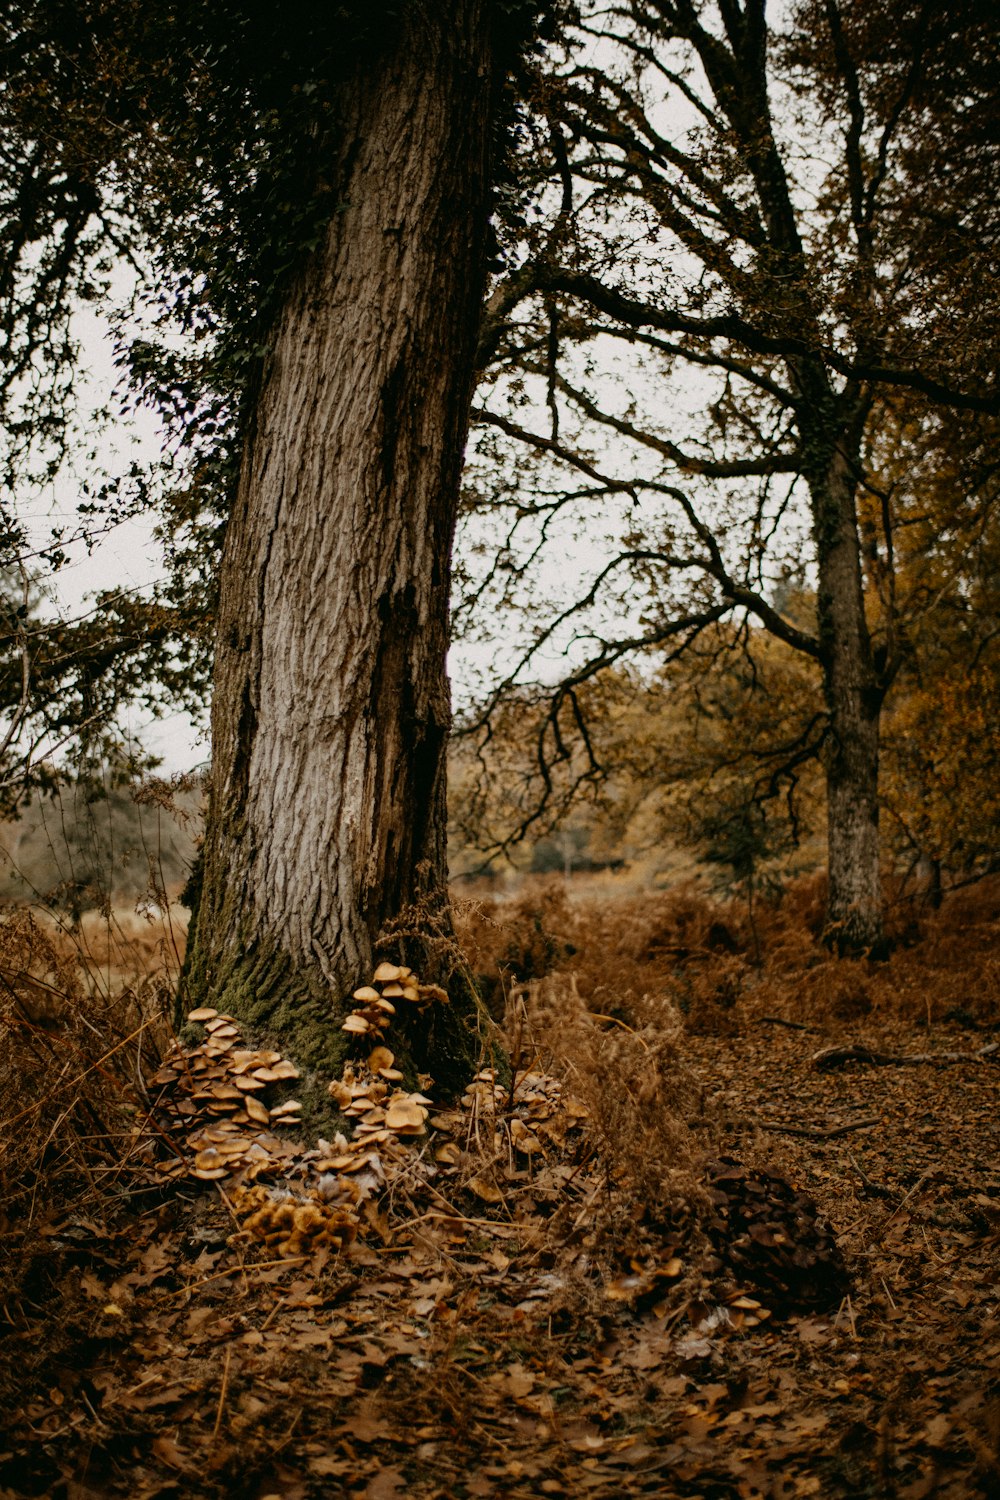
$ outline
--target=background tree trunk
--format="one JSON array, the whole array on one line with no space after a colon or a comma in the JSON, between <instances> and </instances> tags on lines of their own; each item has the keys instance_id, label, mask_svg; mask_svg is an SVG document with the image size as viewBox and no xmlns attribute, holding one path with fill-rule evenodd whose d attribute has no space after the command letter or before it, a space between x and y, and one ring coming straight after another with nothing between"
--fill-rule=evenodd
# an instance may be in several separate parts
<instances>
[{"instance_id":1,"label":"background tree trunk","mask_svg":"<svg viewBox=\"0 0 1000 1500\"><path fill-rule=\"evenodd\" d=\"M875 668L863 597L860 549L855 500L855 471L843 446L838 444L820 482L813 485L813 498L819 578L819 636L831 730L825 759L828 827L828 867L827 940L842 952L881 952L883 945L878 786L879 720L884 691Z\"/></svg>"},{"instance_id":2,"label":"background tree trunk","mask_svg":"<svg viewBox=\"0 0 1000 1500\"><path fill-rule=\"evenodd\" d=\"M343 1052L339 1002L370 975L376 938L385 923L414 901L441 902L446 882L445 754L451 708L446 670L450 565L482 292L493 88L489 0L453 0L450 4L410 5L394 46L377 59L369 55L333 98L340 156L330 167L340 209L289 297L276 329L246 446L222 564L212 736L212 774L203 881L188 974L188 995L236 1014L310 1064L333 1068ZM454 1025L433 1063L444 1070L462 1041Z\"/></svg>"}]
</instances>

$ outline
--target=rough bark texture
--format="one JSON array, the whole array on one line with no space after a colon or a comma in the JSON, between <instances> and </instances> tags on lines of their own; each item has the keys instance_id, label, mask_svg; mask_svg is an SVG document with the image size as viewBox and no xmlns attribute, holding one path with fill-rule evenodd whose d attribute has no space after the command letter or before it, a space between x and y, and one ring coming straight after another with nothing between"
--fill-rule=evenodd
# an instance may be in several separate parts
<instances>
[{"instance_id":1,"label":"rough bark texture","mask_svg":"<svg viewBox=\"0 0 1000 1500\"><path fill-rule=\"evenodd\" d=\"M879 841L878 767L879 755L879 719L884 692L874 664L862 593L862 572L856 511L854 470L843 447L838 445L813 489L819 580L819 632L831 731L826 756L828 820L828 869L827 940L843 952L880 952L883 944Z\"/></svg>"},{"instance_id":2,"label":"rough bark texture","mask_svg":"<svg viewBox=\"0 0 1000 1500\"><path fill-rule=\"evenodd\" d=\"M288 299L275 334L247 443L222 566L212 738L213 764L203 883L188 976L188 994L233 1012L313 1066L334 1067L343 1048L337 1013L344 995L370 976L375 941L384 923L416 900L439 897L446 883L445 754L451 708L446 670L450 565L482 287L492 86L489 0L412 5L396 45L338 91L339 159L330 166L341 208ZM443 1052L461 1050L460 1028L453 1026Z\"/></svg>"}]
</instances>

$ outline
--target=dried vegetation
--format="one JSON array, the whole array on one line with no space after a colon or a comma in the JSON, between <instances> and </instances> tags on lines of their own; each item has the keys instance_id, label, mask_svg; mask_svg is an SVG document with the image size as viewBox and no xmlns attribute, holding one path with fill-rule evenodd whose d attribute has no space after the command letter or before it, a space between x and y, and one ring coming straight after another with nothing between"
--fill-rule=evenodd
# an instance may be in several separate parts
<instances>
[{"instance_id":1,"label":"dried vegetation","mask_svg":"<svg viewBox=\"0 0 1000 1500\"><path fill-rule=\"evenodd\" d=\"M628 1496L988 1496L1000 1481L1000 1324L995 1266L1000 1216L994 1103L1000 885L952 893L938 913L901 900L892 910L897 948L889 965L832 960L816 943L823 889L814 879L756 913L688 891L607 897L553 883L463 914L461 941L489 990L513 1072L500 1076L486 1036L480 1070L459 1100L443 1106L430 1079L402 1077L392 1050L397 1009L446 1003L416 976L384 964L353 999L350 1061L329 1087L344 1122L332 1139L297 1139L294 1064L245 1037L231 1018L199 1011L177 1042L164 1021L170 944L149 943L139 960L150 973L109 991L128 954L9 912L0 923L3 1034L0 1079L0 1229L3 1235L0 1496L312 1496Z\"/></svg>"},{"instance_id":2,"label":"dried vegetation","mask_svg":"<svg viewBox=\"0 0 1000 1500\"><path fill-rule=\"evenodd\" d=\"M901 889L890 889L886 932L894 950L889 964L836 958L821 945L826 878L813 875L796 881L777 902L756 902L752 924L744 901L711 899L694 884L665 892L637 893L627 888L609 897L603 882L592 896L587 880L540 879L510 899L464 903L461 935L484 992L499 1011L509 985L558 972L571 973L587 1008L627 1021L633 1006L648 1007L651 994L666 998L681 1012L687 1034L722 1034L768 1013L805 1024L812 1019L900 1018L930 1024L955 1018L986 1026L1000 1019L1000 956L996 942L1000 908L1000 879L992 878L950 893L938 911Z\"/></svg>"},{"instance_id":3,"label":"dried vegetation","mask_svg":"<svg viewBox=\"0 0 1000 1500\"><path fill-rule=\"evenodd\" d=\"M144 1092L143 1075L156 1061L169 1033L164 1018L164 1002L169 991L162 963L162 944L144 939L132 948L123 929L110 927L103 935L70 933L20 907L0 914L0 1295L14 1291L46 1252L45 1227L62 1213L101 1211L132 1187L129 1173L134 1123ZM132 983L121 983L126 953Z\"/></svg>"}]
</instances>

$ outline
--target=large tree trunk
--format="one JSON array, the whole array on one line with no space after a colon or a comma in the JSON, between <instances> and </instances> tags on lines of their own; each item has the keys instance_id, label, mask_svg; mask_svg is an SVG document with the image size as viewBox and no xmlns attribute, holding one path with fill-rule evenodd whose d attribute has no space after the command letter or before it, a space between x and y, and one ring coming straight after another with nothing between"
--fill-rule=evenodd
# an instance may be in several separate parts
<instances>
[{"instance_id":1,"label":"large tree trunk","mask_svg":"<svg viewBox=\"0 0 1000 1500\"><path fill-rule=\"evenodd\" d=\"M812 485L819 577L819 630L830 731L825 761L828 811L828 871L827 940L843 953L880 952L883 946L878 789L879 721L884 691L874 664L862 590L862 570L856 511L856 470L839 444Z\"/></svg>"},{"instance_id":2,"label":"large tree trunk","mask_svg":"<svg viewBox=\"0 0 1000 1500\"><path fill-rule=\"evenodd\" d=\"M222 564L212 739L212 774L203 881L187 978L189 996L235 1013L311 1066L334 1067L342 1054L342 999L369 977L379 932L412 902L440 903L446 884L445 753L451 707L446 669L450 563L481 301L493 92L489 0L410 5L397 42L338 89L334 102L340 154L329 170L339 206L323 244L299 277L276 328L246 446ZM444 1050L461 1049L454 1027Z\"/></svg>"}]
</instances>

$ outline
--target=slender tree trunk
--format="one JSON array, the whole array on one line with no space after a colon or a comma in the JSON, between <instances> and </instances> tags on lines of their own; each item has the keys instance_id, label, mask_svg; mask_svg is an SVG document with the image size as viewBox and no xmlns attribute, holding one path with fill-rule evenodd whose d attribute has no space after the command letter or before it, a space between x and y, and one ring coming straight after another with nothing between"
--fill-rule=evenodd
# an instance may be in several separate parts
<instances>
[{"instance_id":1,"label":"slender tree trunk","mask_svg":"<svg viewBox=\"0 0 1000 1500\"><path fill-rule=\"evenodd\" d=\"M828 819L828 873L827 940L843 953L880 952L883 946L882 903L879 851L879 719L884 692L874 664L862 593L862 570L855 501L855 469L839 444L812 487L819 571L819 630L831 731L826 756Z\"/></svg>"},{"instance_id":2,"label":"slender tree trunk","mask_svg":"<svg viewBox=\"0 0 1000 1500\"><path fill-rule=\"evenodd\" d=\"M342 999L370 976L378 937L385 925L414 902L441 903L446 885L445 753L451 707L446 669L450 564L482 291L493 89L489 0L442 0L432 5L409 4L398 42L340 87L334 100L340 158L329 166L340 204L323 244L298 279L276 328L247 442L222 565L212 737L212 774L203 881L188 976L188 994L235 1013L308 1064L333 1068L342 1054ZM444 1047L452 1061L462 1041L454 1027Z\"/></svg>"}]
</instances>

